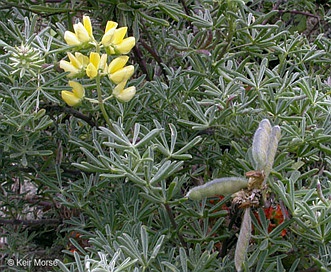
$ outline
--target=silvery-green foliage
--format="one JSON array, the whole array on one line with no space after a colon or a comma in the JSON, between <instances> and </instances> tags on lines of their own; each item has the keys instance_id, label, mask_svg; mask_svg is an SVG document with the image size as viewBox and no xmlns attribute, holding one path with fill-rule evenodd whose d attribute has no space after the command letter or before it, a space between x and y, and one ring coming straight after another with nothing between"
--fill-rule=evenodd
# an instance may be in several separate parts
<instances>
[{"instance_id":1,"label":"silvery-green foliage","mask_svg":"<svg viewBox=\"0 0 331 272\"><path fill-rule=\"evenodd\" d=\"M64 263L55 269L82 271L87 263L91 269L115 269L127 265L126 271L233 271L235 238L239 227L235 218L229 218L227 209L230 196L191 201L184 197L192 187L220 177L237 177L255 168L256 157L251 149L255 132L261 120L268 119L273 126L283 128L268 181L272 203L279 204L287 214L284 222L270 231L269 223L275 219L267 218L262 209L258 209L251 218L254 230L242 269L246 271L294 271L312 269L324 271L330 270L330 203L331 153L330 76L331 42L328 36L329 5L313 1L281 1L276 11L270 1L194 1L126 1L45 1L15 0L1 2L0 57L0 164L1 234L7 241L0 259L1 269L6 270L4 256L23 257L42 251L51 237L51 253ZM136 72L131 84L137 87L137 95L128 103L122 104L109 99L104 102L115 129L109 128L102 118L98 105L85 103L78 108L69 108L61 102L60 92L67 89L67 76L59 69L58 63L71 49L63 41L63 33L81 19L82 13L91 16L95 33L101 34L107 20L121 21L121 26L128 26L128 34L136 36L137 46L130 57ZM92 100L96 98L94 85L81 80ZM36 186L35 195L21 189L27 181ZM108 97L111 87L107 82L102 82L102 93ZM73 230L81 235L77 241L69 236ZM73 255L69 249L73 245L77 252ZM318 16L318 24L311 23Z\"/></svg>"}]
</instances>

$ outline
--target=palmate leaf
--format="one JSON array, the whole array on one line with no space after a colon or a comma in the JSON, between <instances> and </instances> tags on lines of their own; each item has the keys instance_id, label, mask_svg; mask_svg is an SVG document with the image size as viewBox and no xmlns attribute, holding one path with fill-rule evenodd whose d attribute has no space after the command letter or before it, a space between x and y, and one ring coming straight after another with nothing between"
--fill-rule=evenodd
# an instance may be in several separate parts
<instances>
[{"instance_id":1,"label":"palmate leaf","mask_svg":"<svg viewBox=\"0 0 331 272\"><path fill-rule=\"evenodd\" d=\"M177 171L183 164L183 161L177 162L166 161L159 169L157 173L154 176L149 182L152 185L168 177Z\"/></svg>"},{"instance_id":2,"label":"palmate leaf","mask_svg":"<svg viewBox=\"0 0 331 272\"><path fill-rule=\"evenodd\" d=\"M137 262L141 265L146 268L152 265L156 258L159 253L164 241L165 235L161 235L157 240L152 248L151 247L152 243L150 241L146 227L147 226L140 226L140 241L134 240L132 236L126 233L124 233L118 237L119 246L123 251L127 255L132 258L137 260Z\"/></svg>"}]
</instances>

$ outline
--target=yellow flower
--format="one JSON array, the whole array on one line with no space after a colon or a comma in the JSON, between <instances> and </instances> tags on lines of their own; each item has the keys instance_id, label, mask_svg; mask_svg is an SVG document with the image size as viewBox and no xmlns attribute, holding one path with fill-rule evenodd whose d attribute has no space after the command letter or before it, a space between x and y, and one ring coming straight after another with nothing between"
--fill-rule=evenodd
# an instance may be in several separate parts
<instances>
[{"instance_id":1,"label":"yellow flower","mask_svg":"<svg viewBox=\"0 0 331 272\"><path fill-rule=\"evenodd\" d=\"M129 37L124 39L120 42L120 43L113 46L114 50L117 54L128 54L134 46L135 44L135 38L133 37Z\"/></svg>"},{"instance_id":2,"label":"yellow flower","mask_svg":"<svg viewBox=\"0 0 331 272\"><path fill-rule=\"evenodd\" d=\"M104 54L100 57L100 55L99 54L95 52L91 52L90 55L89 61L90 61L86 68L86 73L89 78L92 79L97 76L97 75L100 69L101 73L102 74L106 74L107 70L107 56L108 55Z\"/></svg>"},{"instance_id":3,"label":"yellow flower","mask_svg":"<svg viewBox=\"0 0 331 272\"><path fill-rule=\"evenodd\" d=\"M86 73L89 78L91 79L97 76L98 72L98 69L100 61L100 56L99 54L95 52L91 52L90 55L90 59L89 57L90 62L87 67L86 69Z\"/></svg>"},{"instance_id":4,"label":"yellow flower","mask_svg":"<svg viewBox=\"0 0 331 272\"><path fill-rule=\"evenodd\" d=\"M78 23L73 25L74 30L77 37L80 42L81 40L81 43L85 43L90 41L90 37L88 32L87 30L81 22Z\"/></svg>"},{"instance_id":5,"label":"yellow flower","mask_svg":"<svg viewBox=\"0 0 331 272\"><path fill-rule=\"evenodd\" d=\"M110 46L113 36L118 24L117 23L112 21L108 21L105 29L105 33L102 38L101 43L106 47Z\"/></svg>"},{"instance_id":6,"label":"yellow flower","mask_svg":"<svg viewBox=\"0 0 331 272\"><path fill-rule=\"evenodd\" d=\"M122 27L120 28L115 30L112 41L112 43L116 45L117 44L121 43L123 40L127 32L127 27Z\"/></svg>"},{"instance_id":7,"label":"yellow flower","mask_svg":"<svg viewBox=\"0 0 331 272\"><path fill-rule=\"evenodd\" d=\"M127 62L129 58L130 57L124 56L120 56L116 58L109 64L108 69L108 75L110 80L116 84L118 84L123 81L126 81L133 75L134 71L134 66L130 65L126 67L124 67Z\"/></svg>"},{"instance_id":8,"label":"yellow flower","mask_svg":"<svg viewBox=\"0 0 331 272\"><path fill-rule=\"evenodd\" d=\"M122 27L118 29L116 29L118 24L114 22L110 21L108 21L104 35L101 42L106 48L107 49L109 54L128 54L135 44L135 38L133 37L124 38L127 32L127 27Z\"/></svg>"},{"instance_id":9,"label":"yellow flower","mask_svg":"<svg viewBox=\"0 0 331 272\"><path fill-rule=\"evenodd\" d=\"M126 85L127 81L123 81L116 86L113 91L113 96L114 94L115 98L122 102L127 102L131 100L135 94L136 92L136 88L133 86L129 87L124 89L125 85Z\"/></svg>"},{"instance_id":10,"label":"yellow flower","mask_svg":"<svg viewBox=\"0 0 331 272\"><path fill-rule=\"evenodd\" d=\"M120 56L111 61L111 62L108 67L108 73L111 74L112 74L119 70L123 68L129 59L129 57L127 56Z\"/></svg>"},{"instance_id":11,"label":"yellow flower","mask_svg":"<svg viewBox=\"0 0 331 272\"><path fill-rule=\"evenodd\" d=\"M69 81L69 85L72 87L72 91L67 91L63 90L61 93L61 96L64 101L70 106L76 106L80 104L83 99L85 95L85 90L83 86L79 83L74 81Z\"/></svg>"},{"instance_id":12,"label":"yellow flower","mask_svg":"<svg viewBox=\"0 0 331 272\"><path fill-rule=\"evenodd\" d=\"M93 33L92 34L93 31L91 23L89 16L83 16L83 24L80 22L76 24L73 25L74 31L74 33L70 31L65 31L64 38L68 45L75 46L77 46L94 40Z\"/></svg>"},{"instance_id":13,"label":"yellow flower","mask_svg":"<svg viewBox=\"0 0 331 272\"><path fill-rule=\"evenodd\" d=\"M116 29L118 25L119 24L113 21L107 21L106 27L105 29L105 33L112 29Z\"/></svg>"},{"instance_id":14,"label":"yellow flower","mask_svg":"<svg viewBox=\"0 0 331 272\"><path fill-rule=\"evenodd\" d=\"M67 75L69 78L73 78L73 77L82 75L82 73L85 69L88 63L88 57L76 51L74 56L72 53L68 52L67 54L70 61L70 62L63 60L60 61L60 68L64 70L66 72L71 72Z\"/></svg>"},{"instance_id":15,"label":"yellow flower","mask_svg":"<svg viewBox=\"0 0 331 272\"><path fill-rule=\"evenodd\" d=\"M106 75L107 73L108 68L107 61L107 54L102 54L101 57L99 65L99 69L101 73L102 74Z\"/></svg>"},{"instance_id":16,"label":"yellow flower","mask_svg":"<svg viewBox=\"0 0 331 272\"><path fill-rule=\"evenodd\" d=\"M83 23L84 27L88 33L89 37L92 39L94 39L93 34L93 30L90 18L89 16L83 16Z\"/></svg>"},{"instance_id":17,"label":"yellow flower","mask_svg":"<svg viewBox=\"0 0 331 272\"><path fill-rule=\"evenodd\" d=\"M130 65L125 67L121 69L120 69L115 72L111 74L109 74L109 79L116 84L118 84L123 81L126 81L133 75L134 71L134 66L132 65Z\"/></svg>"},{"instance_id":18,"label":"yellow flower","mask_svg":"<svg viewBox=\"0 0 331 272\"><path fill-rule=\"evenodd\" d=\"M70 31L65 31L64 36L64 38L67 44L71 46L77 46L81 44L81 42L76 35L76 34Z\"/></svg>"}]
</instances>

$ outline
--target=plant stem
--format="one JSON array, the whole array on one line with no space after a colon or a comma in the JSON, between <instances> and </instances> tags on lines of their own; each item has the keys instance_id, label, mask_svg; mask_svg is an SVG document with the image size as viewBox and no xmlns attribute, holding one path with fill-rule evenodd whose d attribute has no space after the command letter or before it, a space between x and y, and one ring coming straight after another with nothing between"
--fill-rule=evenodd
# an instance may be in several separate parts
<instances>
[{"instance_id":1,"label":"plant stem","mask_svg":"<svg viewBox=\"0 0 331 272\"><path fill-rule=\"evenodd\" d=\"M102 114L109 128L109 129L113 131L113 126L110 120L105 108L104 103L102 96L101 85L101 77L99 73L98 73L96 77L96 86L98 98L99 107L100 107ZM94 41L96 47L96 51L99 55L100 53L100 47L98 43L99 42Z\"/></svg>"},{"instance_id":2,"label":"plant stem","mask_svg":"<svg viewBox=\"0 0 331 272\"><path fill-rule=\"evenodd\" d=\"M98 74L96 78L96 86L98 98L99 106L101 110L103 116L106 122L109 127L109 129L113 131L113 126L106 111L102 97L101 85L100 74Z\"/></svg>"},{"instance_id":3,"label":"plant stem","mask_svg":"<svg viewBox=\"0 0 331 272\"><path fill-rule=\"evenodd\" d=\"M38 220L31 219L27 220L29 219L0 219L0 224L3 225L31 225L29 226L36 225L58 225L62 223L63 222L59 219L55 219L49 218L51 219L36 219Z\"/></svg>"},{"instance_id":4,"label":"plant stem","mask_svg":"<svg viewBox=\"0 0 331 272\"><path fill-rule=\"evenodd\" d=\"M164 203L163 204L168 214L170 221L172 225L175 230L180 242L185 249L185 250L188 254L187 244L184 239L182 235L179 231L177 225L177 224L174 217L171 209L169 205L170 204Z\"/></svg>"},{"instance_id":5,"label":"plant stem","mask_svg":"<svg viewBox=\"0 0 331 272\"><path fill-rule=\"evenodd\" d=\"M235 29L235 23L233 17L232 19L230 14L228 17L229 24L228 29L228 33L226 39L226 43L222 50L219 54L217 59L219 60L222 59L230 47Z\"/></svg>"}]
</instances>

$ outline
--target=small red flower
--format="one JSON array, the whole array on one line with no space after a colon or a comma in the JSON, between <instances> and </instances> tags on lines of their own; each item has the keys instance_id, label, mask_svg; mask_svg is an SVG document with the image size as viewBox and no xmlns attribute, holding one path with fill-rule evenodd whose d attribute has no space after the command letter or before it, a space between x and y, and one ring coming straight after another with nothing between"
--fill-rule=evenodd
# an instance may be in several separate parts
<instances>
[{"instance_id":1,"label":"small red flower","mask_svg":"<svg viewBox=\"0 0 331 272\"><path fill-rule=\"evenodd\" d=\"M273 207L271 206L267 208L264 208L264 211L266 218L270 220L270 222L268 228L268 232L270 232L284 221L284 215L282 211L281 207L279 204L275 207ZM283 238L286 234L286 229L282 230L281 235Z\"/></svg>"}]
</instances>

